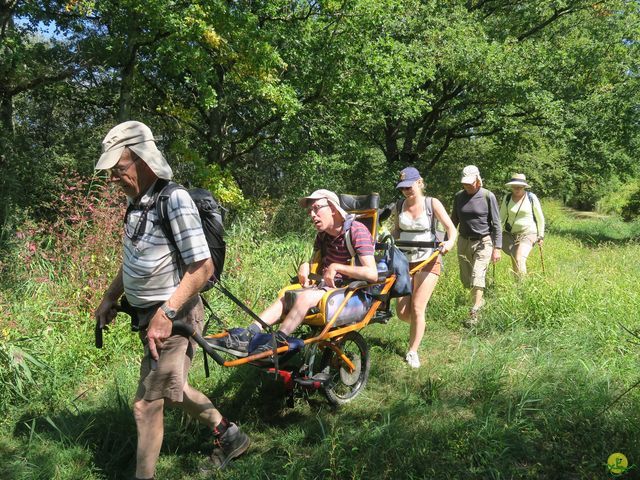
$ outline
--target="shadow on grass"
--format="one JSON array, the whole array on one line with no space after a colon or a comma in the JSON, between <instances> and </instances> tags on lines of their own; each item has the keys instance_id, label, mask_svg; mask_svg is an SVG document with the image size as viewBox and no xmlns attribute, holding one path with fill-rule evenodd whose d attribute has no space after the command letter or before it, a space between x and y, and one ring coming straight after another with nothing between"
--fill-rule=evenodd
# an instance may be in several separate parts
<instances>
[{"instance_id":1,"label":"shadow on grass","mask_svg":"<svg viewBox=\"0 0 640 480\"><path fill-rule=\"evenodd\" d=\"M12 435L6 442L0 442L0 462L3 479L58 478L60 470L65 471L65 478L97 478L120 479L132 478L135 469L136 429L131 406L133 399L123 394L116 388L110 395L114 397L100 402L101 406L75 411L68 410L48 415L42 415L41 411L24 413L16 423ZM293 410L281 416L283 401L282 386L269 379L265 381L257 370L235 369L230 376L211 390L202 388L224 415L240 423L254 423L256 414L263 424L283 428L300 421L300 414ZM167 408L165 412L165 433L161 455L170 454L179 457L174 463L182 464L187 471L196 474L197 470L192 454L200 451L204 457L210 454L214 447L212 433L183 414L181 409ZM84 473L94 471L96 476L73 475L71 463L76 464ZM226 393L231 388L235 388L233 396L229 397Z\"/></svg>"},{"instance_id":2,"label":"shadow on grass","mask_svg":"<svg viewBox=\"0 0 640 480\"><path fill-rule=\"evenodd\" d=\"M282 384L252 367L235 368L224 381L213 382L210 389L200 387L226 415L244 426L254 442L250 453L235 462L235 466L217 477L226 479L281 478L368 478L385 479L408 478L459 479L510 478L537 479L581 478L607 478L605 463L611 453L624 452L631 463L640 464L637 411L638 393L634 391L609 410L603 410L615 397L608 379L567 363L564 369L550 365L529 381L523 380L515 385L498 359L474 365L460 385L441 377L409 376L384 386L379 396L371 393L338 410L328 409L321 395L297 404L295 409L284 408ZM115 398L101 403L107 407L77 412L68 411L45 417L36 413L23 415L10 439L0 439L0 460L4 479L57 478L94 478L127 479L132 475L135 459L135 428L128 399L116 392ZM176 410L167 411L165 439L162 455L171 459L162 464L160 478L209 478L198 473L199 461L212 450L210 432L187 420ZM66 469L72 461L85 468L85 474L59 476L62 459ZM394 352L381 345L385 361ZM618 478L638 478L638 469Z\"/></svg>"},{"instance_id":3,"label":"shadow on grass","mask_svg":"<svg viewBox=\"0 0 640 480\"><path fill-rule=\"evenodd\" d=\"M58 478L61 469L66 472L64 478L97 478L120 479L132 478L135 468L136 430L131 407L132 399L120 392L117 387L109 394L114 397L100 401L101 407L75 411L68 410L50 415L43 415L39 412L25 412L16 423L12 437L0 442L0 462L3 480L42 478ZM211 388L199 386L200 390L213 400L214 405L229 419L242 425L260 425L261 430L267 428L281 431L309 420L296 408L286 408L286 393L281 381L276 381L273 374L267 374L259 369L248 366L234 369L224 382L214 382ZM177 408L168 408L165 412L165 432L161 455L172 455L172 472L180 471L197 479L200 461L210 454L214 447L212 433ZM319 394L314 398L296 399L296 405L327 405ZM85 474L91 470L95 476L75 475L67 469L74 462ZM311 419L312 431L318 428ZM213 378L216 373L215 366L211 373ZM168 478L175 478L172 473Z\"/></svg>"},{"instance_id":4,"label":"shadow on grass","mask_svg":"<svg viewBox=\"0 0 640 480\"><path fill-rule=\"evenodd\" d=\"M599 232L588 232L581 229L567 228L556 228L558 227L552 229L552 234L555 235L565 237L579 241L583 246L591 248L599 247L607 245L623 246L640 241L640 235L635 234L630 236L621 238L618 236L610 235Z\"/></svg>"},{"instance_id":5,"label":"shadow on grass","mask_svg":"<svg viewBox=\"0 0 640 480\"><path fill-rule=\"evenodd\" d=\"M560 384L511 389L504 378L488 372L477 375L467 392L435 383L429 378L413 394L393 400L373 416L367 411L350 412L349 423L334 433L337 437L334 443L346 446L343 455L337 462L337 475L346 474L353 465L366 466L361 478L400 478L395 475L402 471L402 478L517 478L540 479L581 478L607 478L606 463L608 456L617 451L624 453L632 464L640 465L640 447L637 440L637 413L631 400L603 414L602 409L612 400L606 379L595 383L585 376L572 379L580 386L576 389ZM619 478L639 478L638 468ZM351 434L349 424L368 426Z\"/></svg>"}]
</instances>

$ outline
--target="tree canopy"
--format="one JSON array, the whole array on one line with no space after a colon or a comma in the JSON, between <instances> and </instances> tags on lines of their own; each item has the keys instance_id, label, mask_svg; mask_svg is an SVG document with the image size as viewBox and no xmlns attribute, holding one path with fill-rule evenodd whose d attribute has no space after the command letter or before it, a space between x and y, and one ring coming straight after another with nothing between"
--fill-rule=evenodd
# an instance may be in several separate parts
<instances>
[{"instance_id":1,"label":"tree canopy","mask_svg":"<svg viewBox=\"0 0 640 480\"><path fill-rule=\"evenodd\" d=\"M182 179L205 184L232 203L244 198L278 197L321 185L358 192L391 190L396 173L407 164L419 167L437 193L451 192L463 164L476 162L490 181L500 182L516 167L530 176L542 193L564 196L586 206L592 205L610 177L635 176L638 147L638 36L640 4L634 1L557 0L552 2L495 0L328 0L322 1L124 0L0 0L0 164L5 208L34 206L55 189L51 180L65 167L89 174L99 153L100 138L117 122L134 118L149 123Z\"/></svg>"}]
</instances>

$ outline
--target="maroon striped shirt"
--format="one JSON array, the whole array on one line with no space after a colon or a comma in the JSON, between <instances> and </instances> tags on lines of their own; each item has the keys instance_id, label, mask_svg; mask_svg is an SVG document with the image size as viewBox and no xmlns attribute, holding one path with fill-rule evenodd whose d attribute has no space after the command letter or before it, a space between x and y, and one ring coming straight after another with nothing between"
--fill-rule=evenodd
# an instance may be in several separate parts
<instances>
[{"instance_id":1,"label":"maroon striped shirt","mask_svg":"<svg viewBox=\"0 0 640 480\"><path fill-rule=\"evenodd\" d=\"M344 232L340 233L337 237L333 237L324 232L321 232L317 234L314 244L314 251L324 251L325 253L322 263L322 271L332 263L349 264L352 258L346 245ZM374 244L373 239L369 231L365 225L357 221L353 221L350 228L351 236L351 242L356 255L360 257L374 255ZM341 276L339 273L336 278ZM321 247L324 242L324 248Z\"/></svg>"}]
</instances>

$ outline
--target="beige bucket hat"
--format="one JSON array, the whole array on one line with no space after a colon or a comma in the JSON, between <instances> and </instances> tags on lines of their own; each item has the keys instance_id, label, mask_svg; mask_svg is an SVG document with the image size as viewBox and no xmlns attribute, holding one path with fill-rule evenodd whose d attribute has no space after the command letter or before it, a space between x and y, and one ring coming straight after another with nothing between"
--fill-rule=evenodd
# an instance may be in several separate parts
<instances>
[{"instance_id":1,"label":"beige bucket hat","mask_svg":"<svg viewBox=\"0 0 640 480\"><path fill-rule=\"evenodd\" d=\"M530 187L526 180L526 176L523 174L513 173L511 180L504 185L509 186L522 186L526 188Z\"/></svg>"},{"instance_id":2,"label":"beige bucket hat","mask_svg":"<svg viewBox=\"0 0 640 480\"><path fill-rule=\"evenodd\" d=\"M120 124L111 129L102 142L102 153L95 167L96 170L103 170L112 168L117 164L123 152L125 147L129 148L137 155L148 165L158 178L169 180L172 178L172 170L164 157L157 147L152 133L148 126L138 121L127 121Z\"/></svg>"}]
</instances>

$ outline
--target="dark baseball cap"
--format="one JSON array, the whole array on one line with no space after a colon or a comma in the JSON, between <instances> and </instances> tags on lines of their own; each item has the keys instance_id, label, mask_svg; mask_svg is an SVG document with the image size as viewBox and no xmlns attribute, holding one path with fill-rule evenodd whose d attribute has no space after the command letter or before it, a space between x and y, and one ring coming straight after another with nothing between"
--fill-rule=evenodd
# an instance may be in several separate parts
<instances>
[{"instance_id":1,"label":"dark baseball cap","mask_svg":"<svg viewBox=\"0 0 640 480\"><path fill-rule=\"evenodd\" d=\"M396 186L396 188L403 188L412 186L416 181L422 178L419 172L416 168L412 167L405 167L400 173L399 182Z\"/></svg>"}]
</instances>

